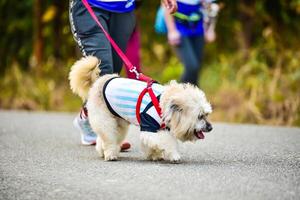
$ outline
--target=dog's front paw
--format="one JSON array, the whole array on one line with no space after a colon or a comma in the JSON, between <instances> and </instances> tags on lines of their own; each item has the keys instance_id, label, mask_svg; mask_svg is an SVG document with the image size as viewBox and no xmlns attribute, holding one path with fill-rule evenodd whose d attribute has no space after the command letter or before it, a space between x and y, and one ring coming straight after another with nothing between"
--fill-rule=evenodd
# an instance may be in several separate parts
<instances>
[{"instance_id":1,"label":"dog's front paw","mask_svg":"<svg viewBox=\"0 0 300 200\"><path fill-rule=\"evenodd\" d=\"M118 160L118 152L115 150L108 150L104 151L104 160L107 161L114 161Z\"/></svg>"},{"instance_id":2,"label":"dog's front paw","mask_svg":"<svg viewBox=\"0 0 300 200\"><path fill-rule=\"evenodd\" d=\"M174 154L169 154L168 158L166 159L173 163L180 163L181 159L181 156L177 153L172 153Z\"/></svg>"},{"instance_id":3,"label":"dog's front paw","mask_svg":"<svg viewBox=\"0 0 300 200\"><path fill-rule=\"evenodd\" d=\"M118 157L114 155L105 155L104 158L105 161L117 161L118 159Z\"/></svg>"}]
</instances>

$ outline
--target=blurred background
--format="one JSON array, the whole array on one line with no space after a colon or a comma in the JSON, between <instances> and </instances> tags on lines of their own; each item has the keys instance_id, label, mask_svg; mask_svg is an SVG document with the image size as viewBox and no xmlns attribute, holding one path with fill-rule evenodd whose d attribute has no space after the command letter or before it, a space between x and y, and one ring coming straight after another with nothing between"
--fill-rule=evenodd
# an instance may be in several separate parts
<instances>
[{"instance_id":1,"label":"blurred background","mask_svg":"<svg viewBox=\"0 0 300 200\"><path fill-rule=\"evenodd\" d=\"M199 85L206 93L213 106L214 111L211 117L214 121L292 126L300 126L300 0L242 0L238 1L225 0L217 2L223 6L219 14L216 28L217 38L215 42L206 45L202 70ZM0 109L41 110L50 111L78 111L81 105L81 100L70 92L68 81L68 74L70 67L81 55L71 34L68 16L68 0L28 0L24 1L10 0L0 0L0 89ZM183 67L168 44L165 36L156 34L154 30L154 23L159 1L151 0L145 0L139 10L139 25L141 32L142 47L141 52L143 72L164 84L173 78L178 80L183 71Z\"/></svg>"}]
</instances>

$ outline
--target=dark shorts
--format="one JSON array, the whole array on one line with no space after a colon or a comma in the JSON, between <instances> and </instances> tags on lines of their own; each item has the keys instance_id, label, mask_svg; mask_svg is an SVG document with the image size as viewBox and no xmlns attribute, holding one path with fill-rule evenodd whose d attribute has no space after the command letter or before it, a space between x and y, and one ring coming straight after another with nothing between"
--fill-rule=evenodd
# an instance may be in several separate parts
<instances>
[{"instance_id":1,"label":"dark shorts","mask_svg":"<svg viewBox=\"0 0 300 200\"><path fill-rule=\"evenodd\" d=\"M70 0L69 15L72 33L84 57L85 56L92 55L96 57L101 60L100 68L101 70L101 75L115 73L120 73L123 63L121 59L117 54L112 48L109 42L104 34L100 28L92 18L87 10L80 0ZM122 13L115 13L104 10L96 7L92 7L94 11L100 22L110 35L117 44L122 50L124 52L126 48L129 39L134 29L136 23L135 18L134 12Z\"/></svg>"}]
</instances>

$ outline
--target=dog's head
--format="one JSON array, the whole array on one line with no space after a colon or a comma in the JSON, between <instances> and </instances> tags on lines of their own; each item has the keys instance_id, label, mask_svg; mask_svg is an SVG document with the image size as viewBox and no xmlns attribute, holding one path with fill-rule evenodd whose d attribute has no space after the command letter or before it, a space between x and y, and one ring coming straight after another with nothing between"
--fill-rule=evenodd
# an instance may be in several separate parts
<instances>
[{"instance_id":1,"label":"dog's head","mask_svg":"<svg viewBox=\"0 0 300 200\"><path fill-rule=\"evenodd\" d=\"M176 138L182 141L193 141L199 139L204 139L204 132L208 132L212 130L212 125L207 119L207 117L212 111L211 105L207 100L203 91L202 91L197 87L190 84L179 84L172 80L169 85L167 85L163 95L161 99L161 104L163 117L163 121L165 122L166 126L170 128L170 132L175 135Z\"/></svg>"}]
</instances>

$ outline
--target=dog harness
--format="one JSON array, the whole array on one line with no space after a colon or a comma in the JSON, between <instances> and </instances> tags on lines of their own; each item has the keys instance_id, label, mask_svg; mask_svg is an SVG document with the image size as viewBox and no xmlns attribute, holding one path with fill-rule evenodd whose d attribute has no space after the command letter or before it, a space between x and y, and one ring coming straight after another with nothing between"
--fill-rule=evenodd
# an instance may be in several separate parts
<instances>
[{"instance_id":1,"label":"dog harness","mask_svg":"<svg viewBox=\"0 0 300 200\"><path fill-rule=\"evenodd\" d=\"M154 105L158 103L153 102L153 97L159 101L160 96L164 89L162 85L156 83L150 84L144 82L132 79L128 79L119 77L114 77L106 82L103 89L103 93L104 99L110 112L116 116L122 118L127 121L136 125L140 125L142 131L153 132L157 132L161 128L162 122L160 114L157 110L157 106ZM149 85L151 85L152 94L148 92Z\"/></svg>"}]
</instances>

